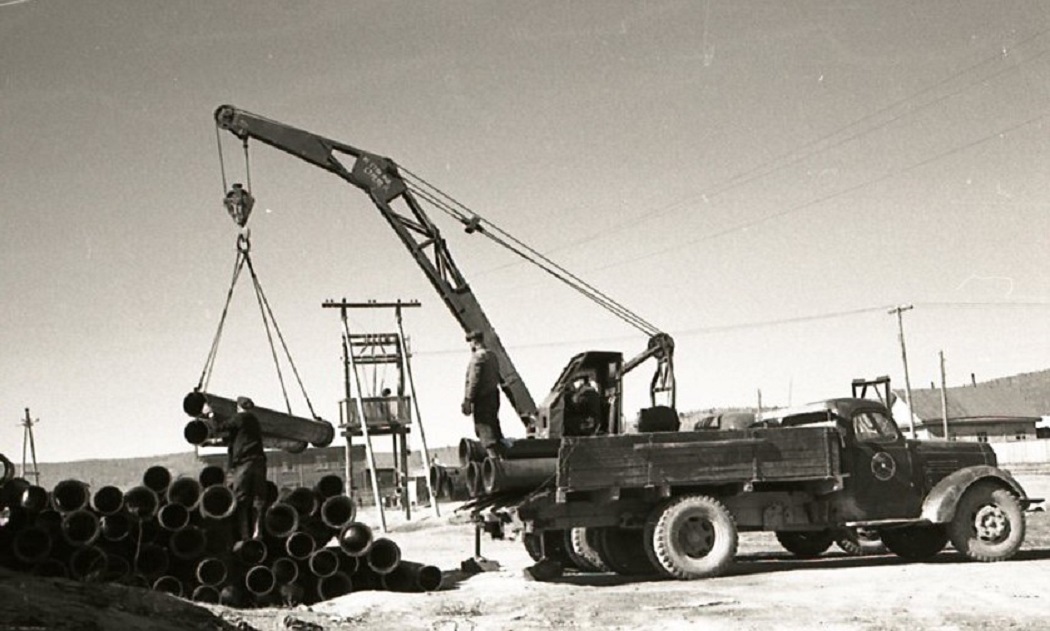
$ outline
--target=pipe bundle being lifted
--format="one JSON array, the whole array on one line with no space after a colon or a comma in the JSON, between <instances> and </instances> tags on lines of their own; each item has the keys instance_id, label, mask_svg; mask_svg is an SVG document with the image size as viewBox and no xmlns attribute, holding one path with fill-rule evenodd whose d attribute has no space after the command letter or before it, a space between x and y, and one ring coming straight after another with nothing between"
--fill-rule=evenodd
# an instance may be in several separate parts
<instances>
[{"instance_id":1,"label":"pipe bundle being lifted","mask_svg":"<svg viewBox=\"0 0 1050 631\"><path fill-rule=\"evenodd\" d=\"M309 419L254 405L251 412L258 420L265 447L282 449L294 453L302 452L308 442L317 448L330 445L335 435L334 425L322 419ZM184 435L188 442L197 445L225 446L228 438L216 429L217 422L231 418L237 413L237 404L235 400L208 393L195 391L186 395L183 401L183 412L195 418L185 426Z\"/></svg>"},{"instance_id":2,"label":"pipe bundle being lifted","mask_svg":"<svg viewBox=\"0 0 1050 631\"><path fill-rule=\"evenodd\" d=\"M481 465L481 486L486 494L492 494L498 492L516 490L533 490L552 483L556 475L558 458L539 458L511 460L487 458Z\"/></svg>"}]
</instances>

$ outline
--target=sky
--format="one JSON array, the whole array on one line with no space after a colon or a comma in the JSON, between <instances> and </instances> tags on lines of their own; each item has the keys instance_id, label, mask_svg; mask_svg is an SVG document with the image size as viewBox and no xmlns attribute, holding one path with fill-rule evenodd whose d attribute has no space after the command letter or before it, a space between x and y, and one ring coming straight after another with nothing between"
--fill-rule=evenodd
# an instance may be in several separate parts
<instances>
[{"instance_id":1,"label":"sky","mask_svg":"<svg viewBox=\"0 0 1050 631\"><path fill-rule=\"evenodd\" d=\"M28 407L40 462L184 452L182 397L198 385L231 283L238 230L221 205L225 183L249 180L257 202L250 224L253 264L307 394L284 372L294 413L336 420L344 389L338 312L320 307L326 299L420 301L403 315L427 445L454 445L473 428L459 412L468 348L461 329L366 195L331 174L257 142L245 152L232 134L216 134L213 111L225 103L388 157L674 336L679 411L753 405L780 406L848 394L852 378L886 375L903 387L904 367L894 306L913 305L902 317L910 380L916 389L940 382L940 352L949 386L1050 368L1049 182L1050 8L1044 2L776 2L737 0L639 2L145 1L0 0L0 452L20 462ZM540 402L572 354L591 349L641 353L647 336L491 241L470 233L436 209L428 211L530 390ZM250 283L237 282L208 384L210 392L283 410L281 387ZM391 311L351 312L353 333L396 331ZM644 406L652 364L628 375L627 415ZM367 394L397 382L393 369L363 375ZM508 436L525 433L506 401L500 416Z\"/></svg>"}]
</instances>

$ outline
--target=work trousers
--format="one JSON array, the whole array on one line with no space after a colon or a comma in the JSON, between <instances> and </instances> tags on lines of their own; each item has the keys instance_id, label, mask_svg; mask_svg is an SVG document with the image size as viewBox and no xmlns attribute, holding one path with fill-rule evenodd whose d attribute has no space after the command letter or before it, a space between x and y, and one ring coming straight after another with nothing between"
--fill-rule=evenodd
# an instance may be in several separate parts
<instances>
[{"instance_id":1,"label":"work trousers","mask_svg":"<svg viewBox=\"0 0 1050 631\"><path fill-rule=\"evenodd\" d=\"M237 505L234 522L236 530L234 534L241 540L251 539L266 506L267 487L266 482L266 460L256 458L234 465L229 472L231 489L237 501Z\"/></svg>"},{"instance_id":2,"label":"work trousers","mask_svg":"<svg viewBox=\"0 0 1050 631\"><path fill-rule=\"evenodd\" d=\"M499 390L479 396L473 401L473 417L476 436L490 457L501 457L503 448L502 440L504 439L501 429L498 414L500 403Z\"/></svg>"}]
</instances>

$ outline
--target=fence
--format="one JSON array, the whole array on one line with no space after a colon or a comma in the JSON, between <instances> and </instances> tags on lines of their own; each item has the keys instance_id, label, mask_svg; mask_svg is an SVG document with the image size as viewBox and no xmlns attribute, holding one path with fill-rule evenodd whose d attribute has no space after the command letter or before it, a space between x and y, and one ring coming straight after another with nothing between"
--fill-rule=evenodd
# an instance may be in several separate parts
<instances>
[{"instance_id":1,"label":"fence","mask_svg":"<svg viewBox=\"0 0 1050 631\"><path fill-rule=\"evenodd\" d=\"M1000 465L1035 463L1050 463L1050 439L1031 440L991 443L996 453Z\"/></svg>"}]
</instances>

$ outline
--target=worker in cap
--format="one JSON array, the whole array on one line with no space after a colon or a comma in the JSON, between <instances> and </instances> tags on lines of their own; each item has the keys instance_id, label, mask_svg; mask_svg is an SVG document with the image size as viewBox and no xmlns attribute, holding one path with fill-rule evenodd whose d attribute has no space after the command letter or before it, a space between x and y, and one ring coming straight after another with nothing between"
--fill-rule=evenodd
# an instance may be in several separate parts
<instances>
[{"instance_id":1,"label":"worker in cap","mask_svg":"<svg viewBox=\"0 0 1050 631\"><path fill-rule=\"evenodd\" d=\"M500 370L497 356L485 347L484 335L481 331L473 330L465 336L471 347L471 357L466 373L465 392L461 410L465 416L473 415L475 434L490 457L500 457L503 447L502 442L503 438L498 415L500 404Z\"/></svg>"},{"instance_id":2,"label":"worker in cap","mask_svg":"<svg viewBox=\"0 0 1050 631\"><path fill-rule=\"evenodd\" d=\"M227 472L229 483L237 501L234 523L236 537L241 541L261 537L260 521L266 507L267 488L266 479L266 457L263 448L261 431L258 419L252 411L255 406L250 398L241 396L236 399L237 411L233 416L218 421L217 430L228 435L228 465Z\"/></svg>"}]
</instances>

